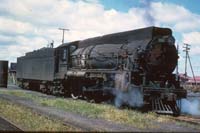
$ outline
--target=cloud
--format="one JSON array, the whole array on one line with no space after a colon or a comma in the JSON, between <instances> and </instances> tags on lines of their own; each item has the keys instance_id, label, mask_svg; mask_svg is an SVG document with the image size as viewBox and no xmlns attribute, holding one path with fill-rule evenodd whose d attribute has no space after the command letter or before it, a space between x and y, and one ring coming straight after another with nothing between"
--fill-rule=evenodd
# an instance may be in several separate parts
<instances>
[{"instance_id":1,"label":"cloud","mask_svg":"<svg viewBox=\"0 0 200 133\"><path fill-rule=\"evenodd\" d=\"M142 13L141 9L135 8L128 13L122 13L113 9L109 10L105 10L103 6L97 2L87 2L80 0L79 1L61 0L57 1L53 0L45 0L41 1L37 0L31 1L25 0L21 0L24 2L14 1L10 2L9 0L4 2L4 4L7 8L3 11L8 14L13 16L20 20L35 24L38 24L42 26L66 26L74 29L75 28L79 30L93 30L103 32L107 31L108 32L113 31L112 25L119 24L114 28L122 27L126 27L135 26L136 28L139 26L146 26L146 22L137 20L144 20L144 10ZM14 7L13 9L13 5L17 5ZM106 27L105 24L109 24ZM123 25L128 23L128 25Z\"/></svg>"},{"instance_id":2,"label":"cloud","mask_svg":"<svg viewBox=\"0 0 200 133\"><path fill-rule=\"evenodd\" d=\"M198 14L193 13L187 9L180 5L178 5L170 3L154 2L156 3L151 3L151 14L153 14L156 21L165 25L166 24L171 26L177 31L182 32L194 30L200 30L200 26L199 28L200 22L200 15Z\"/></svg>"},{"instance_id":3,"label":"cloud","mask_svg":"<svg viewBox=\"0 0 200 133\"><path fill-rule=\"evenodd\" d=\"M98 0L19 0L1 0L0 9L0 59L7 59L11 61L16 61L16 57L24 55L25 53L45 46L53 40L54 40L56 46L60 45L62 38L62 31L58 30L59 27L71 29L65 32L65 42L70 41L79 40L110 33L118 32L140 28L152 25L172 27L172 29L180 34L184 31L183 39L190 38L189 33L199 30L200 20L200 16L191 12L182 6L170 3L156 2L148 2L147 0L143 0L143 6L130 8L127 12L123 12L113 9L106 10L103 5L102 6ZM190 43L198 47L198 44Z\"/></svg>"},{"instance_id":4,"label":"cloud","mask_svg":"<svg viewBox=\"0 0 200 133\"><path fill-rule=\"evenodd\" d=\"M190 55L191 53L191 55L195 55L200 54L200 32L194 31L195 32L183 33L183 43L187 43L187 44L191 45Z\"/></svg>"},{"instance_id":5,"label":"cloud","mask_svg":"<svg viewBox=\"0 0 200 133\"><path fill-rule=\"evenodd\" d=\"M24 22L19 21L4 17L0 17L0 32L8 34L28 34L32 32L33 30L34 32L34 28L31 24Z\"/></svg>"},{"instance_id":6,"label":"cloud","mask_svg":"<svg viewBox=\"0 0 200 133\"><path fill-rule=\"evenodd\" d=\"M45 44L45 45L52 40L54 40L56 46L60 45L62 37L62 31L57 30L60 27L68 28L71 30L65 33L65 41L71 41L78 40L105 34L122 31L144 27L148 26L149 24L145 17L145 11L140 8L132 8L126 13L115 10L116 9L105 10L103 5L101 5L99 1L77 0L38 0L31 1L29 0L23 0L19 1L15 0L2 0L0 6L0 42L4 42L1 46L0 53L0 58L13 59L26 53L34 49L39 48Z\"/></svg>"},{"instance_id":7,"label":"cloud","mask_svg":"<svg viewBox=\"0 0 200 133\"><path fill-rule=\"evenodd\" d=\"M8 45L0 45L0 60L7 60L16 61L16 58L25 54L26 52L38 49L39 48L45 47L47 45L47 41L45 39L38 37L27 38L23 36L14 36L16 37L12 37L12 39L8 41L14 42L12 44Z\"/></svg>"},{"instance_id":8,"label":"cloud","mask_svg":"<svg viewBox=\"0 0 200 133\"><path fill-rule=\"evenodd\" d=\"M7 43L12 42L12 37L10 37L5 35L1 35L0 33L0 45L4 45L4 43Z\"/></svg>"},{"instance_id":9,"label":"cloud","mask_svg":"<svg viewBox=\"0 0 200 133\"><path fill-rule=\"evenodd\" d=\"M197 45L200 46L200 32L194 31L196 32L184 33L183 36L183 42L188 43L193 45Z\"/></svg>"}]
</instances>

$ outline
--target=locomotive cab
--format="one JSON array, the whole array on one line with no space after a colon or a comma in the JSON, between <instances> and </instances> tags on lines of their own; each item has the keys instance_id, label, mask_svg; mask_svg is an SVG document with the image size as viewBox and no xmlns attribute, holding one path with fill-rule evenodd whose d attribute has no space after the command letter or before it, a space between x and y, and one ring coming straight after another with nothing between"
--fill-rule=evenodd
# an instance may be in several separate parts
<instances>
[{"instance_id":1,"label":"locomotive cab","mask_svg":"<svg viewBox=\"0 0 200 133\"><path fill-rule=\"evenodd\" d=\"M67 71L71 66L71 60L70 55L76 50L78 46L77 45L78 41L75 42L63 44L57 48L56 47L55 56L56 60L55 67L55 73L57 76L58 77L64 77L67 72Z\"/></svg>"}]
</instances>

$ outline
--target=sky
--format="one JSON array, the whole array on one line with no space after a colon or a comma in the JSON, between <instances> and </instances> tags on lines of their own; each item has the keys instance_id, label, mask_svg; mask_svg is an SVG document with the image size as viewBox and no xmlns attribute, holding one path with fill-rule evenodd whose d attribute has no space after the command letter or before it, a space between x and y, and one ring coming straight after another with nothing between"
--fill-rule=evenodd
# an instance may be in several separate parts
<instances>
[{"instance_id":1,"label":"sky","mask_svg":"<svg viewBox=\"0 0 200 133\"><path fill-rule=\"evenodd\" d=\"M22 56L26 53L47 46L53 39L55 47L61 45L62 35L62 31L57 28L66 28L71 30L65 32L65 42L84 39L101 35L146 27L151 26L167 27L172 29L176 42L179 46L179 72L184 74L184 65L185 59L183 49L183 44L187 43L191 45L190 54L192 64L196 76L200 76L200 7L200 0L0 0L0 60L8 60L11 62L16 62L18 56ZM188 73L191 77L191 71L188 63Z\"/></svg>"}]
</instances>

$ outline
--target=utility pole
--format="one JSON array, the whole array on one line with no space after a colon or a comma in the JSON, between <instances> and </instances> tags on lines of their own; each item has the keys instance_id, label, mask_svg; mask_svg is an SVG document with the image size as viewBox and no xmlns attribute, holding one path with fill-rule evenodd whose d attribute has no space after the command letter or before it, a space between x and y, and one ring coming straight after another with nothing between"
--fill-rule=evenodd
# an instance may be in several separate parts
<instances>
[{"instance_id":1,"label":"utility pole","mask_svg":"<svg viewBox=\"0 0 200 133\"><path fill-rule=\"evenodd\" d=\"M188 53L190 49L189 46L191 45L187 44L184 43L184 48L183 46L184 50L183 50L185 53L185 79L187 76L187 65Z\"/></svg>"},{"instance_id":2,"label":"utility pole","mask_svg":"<svg viewBox=\"0 0 200 133\"><path fill-rule=\"evenodd\" d=\"M62 45L64 42L64 35L65 31L69 31L69 29L59 28L58 29L63 31L62 38Z\"/></svg>"},{"instance_id":3,"label":"utility pole","mask_svg":"<svg viewBox=\"0 0 200 133\"><path fill-rule=\"evenodd\" d=\"M183 50L186 54L185 61L185 79L187 75L187 58L189 61L190 67L192 72L193 78L195 82L196 85L196 80L194 74L193 67L192 69L192 64L190 59L189 52L190 48L188 48L192 45L186 44L184 43L185 46L183 48L185 49Z\"/></svg>"}]
</instances>

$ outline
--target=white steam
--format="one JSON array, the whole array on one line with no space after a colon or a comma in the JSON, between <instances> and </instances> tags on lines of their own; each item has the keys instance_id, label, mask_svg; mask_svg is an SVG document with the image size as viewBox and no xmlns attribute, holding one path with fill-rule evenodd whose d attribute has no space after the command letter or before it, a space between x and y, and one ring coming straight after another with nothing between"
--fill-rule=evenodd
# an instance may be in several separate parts
<instances>
[{"instance_id":1,"label":"white steam","mask_svg":"<svg viewBox=\"0 0 200 133\"><path fill-rule=\"evenodd\" d=\"M115 96L115 106L117 107L121 107L123 105L127 105L133 107L141 107L143 104L143 95L141 90L139 86L132 85L128 82L128 78L129 78L126 72L124 72L120 74L116 74L115 77L115 88L113 89L113 93Z\"/></svg>"},{"instance_id":2,"label":"white steam","mask_svg":"<svg viewBox=\"0 0 200 133\"><path fill-rule=\"evenodd\" d=\"M133 87L133 86L129 88L127 92L126 90L125 92L121 90L115 89L114 89L113 93L114 91L115 97L115 106L117 107L121 107L123 105L128 105L132 107L141 107L143 104L143 96L141 91L139 87Z\"/></svg>"},{"instance_id":3,"label":"white steam","mask_svg":"<svg viewBox=\"0 0 200 133\"><path fill-rule=\"evenodd\" d=\"M181 112L184 113L194 115L200 115L200 100L196 99L192 99L190 100L186 99L182 99L181 102Z\"/></svg>"}]
</instances>

